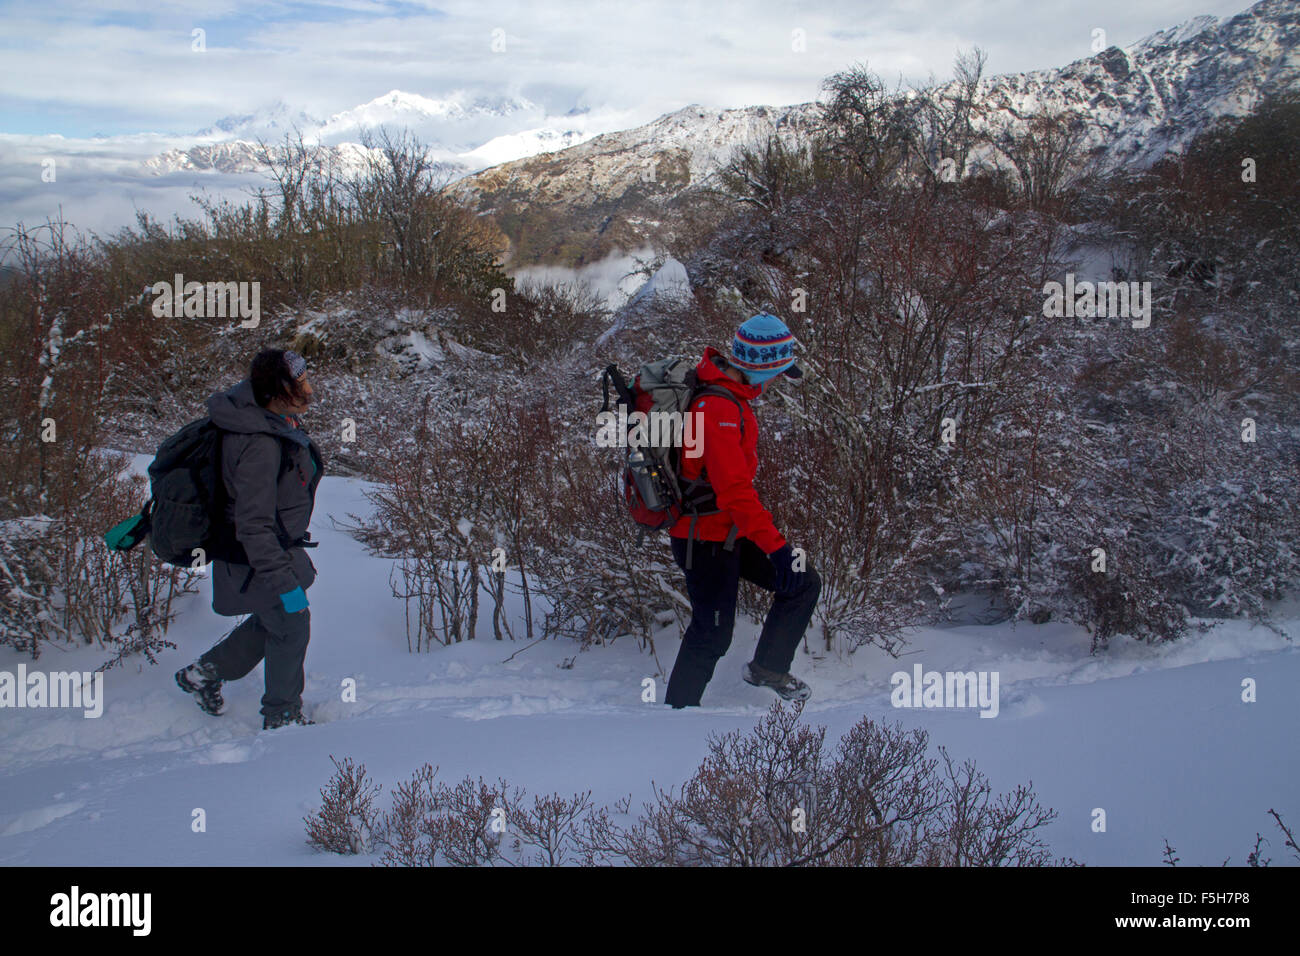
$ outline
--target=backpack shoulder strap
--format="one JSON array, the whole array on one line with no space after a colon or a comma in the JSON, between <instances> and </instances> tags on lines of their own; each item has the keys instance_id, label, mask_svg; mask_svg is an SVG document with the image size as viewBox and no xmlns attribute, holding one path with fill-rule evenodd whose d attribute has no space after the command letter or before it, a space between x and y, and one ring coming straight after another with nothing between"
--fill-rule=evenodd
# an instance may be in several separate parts
<instances>
[{"instance_id":1,"label":"backpack shoulder strap","mask_svg":"<svg viewBox=\"0 0 1300 956\"><path fill-rule=\"evenodd\" d=\"M280 479L291 466L289 455L289 441L277 435L273 435L280 449L280 459L276 477L277 486ZM275 519L278 536L286 548L291 540L277 506L275 510ZM220 437L217 442L218 454L220 454L221 440L226 434L233 434L212 423ZM224 481L220 486L224 489Z\"/></svg>"},{"instance_id":2,"label":"backpack shoulder strap","mask_svg":"<svg viewBox=\"0 0 1300 956\"><path fill-rule=\"evenodd\" d=\"M277 437L279 443L281 456L280 457L279 475L283 475L291 466L290 455L290 443L288 439Z\"/></svg>"},{"instance_id":3,"label":"backpack shoulder strap","mask_svg":"<svg viewBox=\"0 0 1300 956\"><path fill-rule=\"evenodd\" d=\"M745 419L744 410L741 400L729 390L715 385L705 385L696 388L687 404L688 410L699 400L705 397L712 396L725 398L735 404L740 414L740 426L743 437L745 426Z\"/></svg>"},{"instance_id":4,"label":"backpack shoulder strap","mask_svg":"<svg viewBox=\"0 0 1300 956\"><path fill-rule=\"evenodd\" d=\"M635 406L635 396L632 389L616 365L611 363L602 374L602 383L604 398L602 411L610 411L610 389L612 384L615 391L618 403L631 407Z\"/></svg>"}]
</instances>

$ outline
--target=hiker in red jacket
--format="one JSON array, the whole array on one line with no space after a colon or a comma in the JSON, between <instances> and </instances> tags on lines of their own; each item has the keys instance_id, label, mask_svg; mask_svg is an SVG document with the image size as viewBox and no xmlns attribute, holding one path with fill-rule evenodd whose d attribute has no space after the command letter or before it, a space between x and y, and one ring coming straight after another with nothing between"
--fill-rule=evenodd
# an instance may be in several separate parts
<instances>
[{"instance_id":1,"label":"hiker in red jacket","mask_svg":"<svg viewBox=\"0 0 1300 956\"><path fill-rule=\"evenodd\" d=\"M681 516L671 530L674 557L684 572L693 614L671 673L665 701L675 708L698 705L717 664L731 643L741 577L775 593L752 661L746 664L742 676L749 684L772 687L784 700L805 700L811 695L807 684L787 672L810 620L822 586L819 574L795 554L760 501L752 483L757 470L757 421L748 403L781 373L796 379L802 375L793 357L793 335L780 319L764 312L747 320L736 333L729 357L709 346L697 367L699 384L725 388L735 399L708 393L694 402L690 411L703 413L702 456L682 458L682 484L704 476L716 495L717 513Z\"/></svg>"}]
</instances>

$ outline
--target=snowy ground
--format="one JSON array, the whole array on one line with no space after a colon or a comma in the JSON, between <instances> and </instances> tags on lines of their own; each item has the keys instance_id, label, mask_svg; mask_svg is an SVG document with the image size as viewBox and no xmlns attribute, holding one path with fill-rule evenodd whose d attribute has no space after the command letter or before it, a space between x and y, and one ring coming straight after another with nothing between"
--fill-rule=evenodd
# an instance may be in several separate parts
<instances>
[{"instance_id":1,"label":"snowy ground","mask_svg":"<svg viewBox=\"0 0 1300 956\"><path fill-rule=\"evenodd\" d=\"M635 807L651 787L684 782L704 755L709 732L751 727L771 701L768 693L742 683L739 674L756 638L757 628L742 622L700 709L683 712L642 702L642 678L657 677L660 700L666 683L654 660L629 641L579 654L569 642L538 643L506 662L524 644L481 640L417 655L408 654L401 604L389 595L389 562L373 559L329 521L365 510L363 481L326 477L320 489L312 533L322 544L312 555L321 575L310 593L312 621L305 700L319 726L260 732L261 670L225 688L226 715L211 719L175 688L170 675L225 634L234 622L211 613L207 585L184 606L169 635L179 646L154 667L144 664L105 674L105 712L96 720L71 710L0 709L0 864L369 864L375 857L343 858L313 852L305 844L302 817L316 806L334 755L362 761L387 791L425 761L441 766L440 779L502 776L534 793L591 790L597 804L632 793ZM918 630L901 660L868 648L846 660L799 655L794 668L815 690L804 719L826 725L833 741L863 715L925 728L958 759L973 757L999 791L1031 779L1041 801L1061 814L1045 834L1055 852L1094 865L1158 865L1165 838L1177 848L1183 865L1241 863L1260 831L1276 864L1286 860L1266 810L1272 807L1300 829L1300 651L1274 632L1234 621L1164 649L1115 640L1109 652L1090 658L1086 632L1066 625L970 626ZM927 670L998 671L1001 713L982 720L975 711L895 709L890 705L890 675L920 663ZM36 666L43 670L91 670L106 658L106 651L47 651ZM669 669L678 642L661 639L658 658ZM341 702L341 681L357 680L357 703ZM23 658L0 648L0 670L14 671ZM1107 833L1091 832L1092 809L1107 812ZM1258 702L1241 702L1243 679L1257 681ZM207 832L191 832L193 809L206 811ZM1293 605L1284 628L1294 636L1299 615Z\"/></svg>"}]
</instances>

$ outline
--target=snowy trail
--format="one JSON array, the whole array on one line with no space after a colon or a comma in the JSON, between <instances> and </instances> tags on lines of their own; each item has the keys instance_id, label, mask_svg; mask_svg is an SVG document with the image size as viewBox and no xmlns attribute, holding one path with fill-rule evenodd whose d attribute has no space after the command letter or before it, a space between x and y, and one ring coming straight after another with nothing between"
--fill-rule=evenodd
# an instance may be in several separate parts
<instances>
[{"instance_id":1,"label":"snowy trail","mask_svg":"<svg viewBox=\"0 0 1300 956\"><path fill-rule=\"evenodd\" d=\"M401 603L390 596L388 562L370 557L329 521L366 510L363 481L328 477L322 484L312 531L322 546L311 554L321 574L310 594L313 620L305 699L319 726L260 733L261 670L225 688L226 715L209 718L173 686L170 674L218 639L234 622L210 613L208 585L184 607L169 636L179 644L159 664L107 672L104 716L85 720L80 711L0 710L0 864L368 864L373 857L344 859L312 852L303 841L303 820L332 770L328 755L354 757L388 790L426 761L440 766L441 779L502 776L532 793L590 791L599 804L632 794L635 805L650 795L650 784L680 785L704 756L708 733L750 728L771 699L739 678L758 629L743 622L698 711L677 712L641 701L642 678L657 677L660 700L665 683L652 658L627 642L578 654L569 642L541 642L505 662L523 644L480 640L416 655L407 652ZM1300 765L1295 732L1300 725L1300 650L1269 630L1233 621L1167 648L1115 640L1109 653L1089 658L1087 634L1064 624L920 629L897 661L872 648L845 659L799 657L794 667L816 694L804 713L835 740L863 715L925 729L958 760L973 758L999 791L1032 779L1041 801L1062 814L1045 834L1055 852L1092 864L1155 865L1167 837L1187 864L1241 863L1257 831L1272 839L1269 806L1300 823ZM975 710L896 709L890 705L890 675L919 663L927 670L992 670L1001 674L1000 714L983 720ZM92 669L108 655L93 649L45 654L41 669ZM1107 809L1108 833L1090 832L1094 807ZM1258 703L1241 703L1241 681L1258 681ZM661 639L658 659L670 667L677 640ZM195 807L207 813L207 833L190 831ZM357 702L340 699L343 679L356 679ZM0 652L0 669L12 671L21 659L8 650Z\"/></svg>"}]
</instances>

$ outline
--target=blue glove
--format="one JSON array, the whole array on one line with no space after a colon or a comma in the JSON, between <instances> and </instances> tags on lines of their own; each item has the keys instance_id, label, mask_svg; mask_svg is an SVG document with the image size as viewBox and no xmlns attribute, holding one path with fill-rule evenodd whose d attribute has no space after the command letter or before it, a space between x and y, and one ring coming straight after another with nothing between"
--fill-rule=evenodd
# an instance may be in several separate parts
<instances>
[{"instance_id":1,"label":"blue glove","mask_svg":"<svg viewBox=\"0 0 1300 956\"><path fill-rule=\"evenodd\" d=\"M307 598L303 590L300 586L287 593L280 595L280 600L286 612L291 613L296 613L307 609L308 605Z\"/></svg>"},{"instance_id":2,"label":"blue glove","mask_svg":"<svg viewBox=\"0 0 1300 956\"><path fill-rule=\"evenodd\" d=\"M775 592L780 593L792 593L800 582L802 573L793 569L794 556L792 547L788 543L768 555L776 571Z\"/></svg>"}]
</instances>

